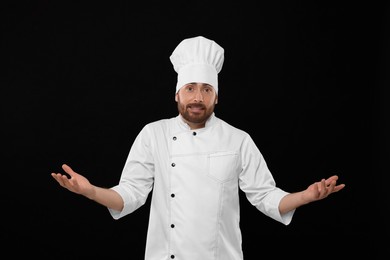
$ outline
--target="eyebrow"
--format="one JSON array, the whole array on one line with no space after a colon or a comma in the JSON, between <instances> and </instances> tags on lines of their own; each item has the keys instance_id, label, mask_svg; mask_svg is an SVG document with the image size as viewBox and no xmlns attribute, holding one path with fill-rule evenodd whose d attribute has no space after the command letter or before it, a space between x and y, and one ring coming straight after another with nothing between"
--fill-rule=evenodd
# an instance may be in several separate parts
<instances>
[{"instance_id":1,"label":"eyebrow","mask_svg":"<svg viewBox=\"0 0 390 260\"><path fill-rule=\"evenodd\" d=\"M207 86L212 87L210 84L206 83L192 82L185 84L188 85L194 85L201 84L203 86Z\"/></svg>"}]
</instances>

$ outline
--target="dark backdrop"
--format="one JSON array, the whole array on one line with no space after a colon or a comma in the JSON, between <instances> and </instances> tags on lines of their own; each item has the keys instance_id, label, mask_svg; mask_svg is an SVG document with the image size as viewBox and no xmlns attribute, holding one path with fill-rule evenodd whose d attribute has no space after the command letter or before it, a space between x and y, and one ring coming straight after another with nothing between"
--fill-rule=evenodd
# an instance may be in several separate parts
<instances>
[{"instance_id":1,"label":"dark backdrop","mask_svg":"<svg viewBox=\"0 0 390 260\"><path fill-rule=\"evenodd\" d=\"M149 211L150 197L144 207L119 220L113 220L106 208L61 188L51 177L49 173L61 171L61 164L67 163L97 185L107 187L117 184L130 147L137 134L147 122L178 115L174 98L176 75L169 60L170 53L182 39L200 35L213 39L225 48L225 61L220 77L220 96L215 115L250 133L264 155L278 185L288 191L304 190L310 183L337 173L347 186L343 191L324 200L298 209L291 224L285 226L261 214L241 195L241 225L243 233L243 247L246 259L261 259L262 255L275 257L290 256L301 259L343 259L354 255L373 260L387 249L382 237L386 240L389 234L384 213L388 206L384 174L387 155L386 111L388 111L389 5L314 1L268 1L246 4L235 1L226 1L214 6L210 1L143 3L127 1L96 2L76 1L30 1L23 4L17 2L5 6L2 13L2 74L1 81L3 156L1 200L2 212L1 233L3 249L14 256L24 255L54 259L89 259L93 257L106 257L110 259L143 259Z\"/></svg>"}]
</instances>

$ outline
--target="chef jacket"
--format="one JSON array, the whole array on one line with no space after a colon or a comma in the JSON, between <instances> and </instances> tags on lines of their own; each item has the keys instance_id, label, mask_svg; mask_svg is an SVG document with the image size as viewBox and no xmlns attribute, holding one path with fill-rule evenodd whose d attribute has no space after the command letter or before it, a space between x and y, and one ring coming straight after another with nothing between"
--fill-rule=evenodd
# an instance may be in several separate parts
<instances>
[{"instance_id":1,"label":"chef jacket","mask_svg":"<svg viewBox=\"0 0 390 260\"><path fill-rule=\"evenodd\" d=\"M278 209L279 201L288 193L276 187L273 178L261 153L248 133L234 127L212 114L204 128L191 130L180 115L172 118L159 120L145 125L134 141L129 153L118 185L111 187L123 197L124 207L122 211L108 210L114 219L118 219L134 211L145 203L150 192L152 190L151 205L145 253L145 260L161 260L165 259L186 260L236 260L243 259L239 206L239 188L243 191L251 204L264 214L286 225L291 222L295 210L281 216Z\"/></svg>"}]
</instances>

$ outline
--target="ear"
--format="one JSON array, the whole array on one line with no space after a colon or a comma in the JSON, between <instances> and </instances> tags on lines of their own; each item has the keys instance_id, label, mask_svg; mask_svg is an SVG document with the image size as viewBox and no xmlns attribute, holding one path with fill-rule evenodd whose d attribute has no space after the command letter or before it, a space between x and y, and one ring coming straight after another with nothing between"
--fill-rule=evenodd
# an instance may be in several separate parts
<instances>
[{"instance_id":1,"label":"ear","mask_svg":"<svg viewBox=\"0 0 390 260\"><path fill-rule=\"evenodd\" d=\"M176 93L175 96L175 101L178 102L178 93Z\"/></svg>"},{"instance_id":2,"label":"ear","mask_svg":"<svg viewBox=\"0 0 390 260\"><path fill-rule=\"evenodd\" d=\"M218 104L218 97L216 97L215 100L215 104Z\"/></svg>"}]
</instances>

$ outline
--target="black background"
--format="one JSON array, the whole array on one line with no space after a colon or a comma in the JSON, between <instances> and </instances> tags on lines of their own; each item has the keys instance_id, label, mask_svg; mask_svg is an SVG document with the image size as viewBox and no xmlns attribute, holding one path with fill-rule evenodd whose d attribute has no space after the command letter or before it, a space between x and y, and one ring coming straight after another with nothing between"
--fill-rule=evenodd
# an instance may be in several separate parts
<instances>
[{"instance_id":1,"label":"black background","mask_svg":"<svg viewBox=\"0 0 390 260\"><path fill-rule=\"evenodd\" d=\"M97 186L109 187L117 184L130 147L137 134L147 122L178 115L174 98L176 78L169 56L178 43L184 38L202 35L216 41L225 49L225 62L219 77L219 102L215 115L248 132L259 146L278 185L288 191L300 191L316 180L336 174L346 186L344 190L323 200L298 209L291 224L285 226L261 214L241 195L241 222L245 259L278 258L288 256L301 259L342 259L356 255L368 259L377 259L387 251L388 229L386 215L388 199L384 174L387 160L387 122L389 73L389 4L330 1L266 1L249 4L235 1L226 1L215 5L208 1L149 2L115 1L96 2L76 1L31 1L6 5L2 12L2 74L1 81L3 156L1 200L2 211L1 232L3 252L9 252L15 258L22 255L55 259L89 259L96 257L111 259L143 259L149 211L150 196L145 206L119 220L113 220L106 208L61 188L49 174L61 171L61 164L67 163Z\"/></svg>"}]
</instances>

